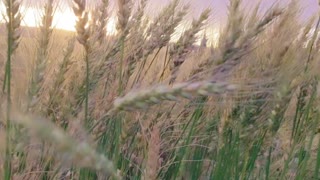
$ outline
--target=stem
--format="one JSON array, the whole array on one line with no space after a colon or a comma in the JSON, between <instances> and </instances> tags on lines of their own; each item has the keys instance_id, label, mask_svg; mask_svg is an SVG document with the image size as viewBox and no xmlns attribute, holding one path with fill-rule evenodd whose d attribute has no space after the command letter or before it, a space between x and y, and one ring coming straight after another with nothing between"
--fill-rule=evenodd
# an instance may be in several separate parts
<instances>
[{"instance_id":1,"label":"stem","mask_svg":"<svg viewBox=\"0 0 320 180\"><path fill-rule=\"evenodd\" d=\"M5 169L5 180L10 180L11 178L11 154L10 156L11 148L10 139L11 123L10 119L11 103L11 45L9 45L10 43L8 45L7 68L6 75L7 73L7 108L6 117L7 115L6 122L6 142ZM12 40L9 40L9 41L10 42ZM9 39L11 38L7 38Z\"/></svg>"},{"instance_id":2,"label":"stem","mask_svg":"<svg viewBox=\"0 0 320 180\"><path fill-rule=\"evenodd\" d=\"M159 48L152 60L148 67L144 73L146 75L149 71L149 70L156 59L156 58L159 54L161 50L161 48ZM144 78L141 79L144 80Z\"/></svg>"},{"instance_id":3,"label":"stem","mask_svg":"<svg viewBox=\"0 0 320 180\"><path fill-rule=\"evenodd\" d=\"M166 70L168 66L170 61L170 57L168 57L169 46L167 46L166 51L164 65L163 70L160 76L160 80L162 81L164 76L165 70Z\"/></svg>"},{"instance_id":4,"label":"stem","mask_svg":"<svg viewBox=\"0 0 320 180\"><path fill-rule=\"evenodd\" d=\"M86 126L88 129L89 125L88 113L88 109L89 93L89 69L90 71L89 66L89 61L88 52L87 50L85 59L86 63L86 81L85 96L85 120Z\"/></svg>"},{"instance_id":5,"label":"stem","mask_svg":"<svg viewBox=\"0 0 320 180\"><path fill-rule=\"evenodd\" d=\"M121 53L119 69L119 83L118 92L121 97L123 89L122 84L123 68L124 54L124 43L125 37L126 36L122 35L120 42Z\"/></svg>"},{"instance_id":6,"label":"stem","mask_svg":"<svg viewBox=\"0 0 320 180\"><path fill-rule=\"evenodd\" d=\"M13 34L13 17L12 13L9 13L8 13L9 17L8 28L8 35L7 39L8 43L7 50L7 60L5 70L5 80L4 89L7 88L7 101L6 122L6 149L4 169L4 179L6 180L10 180L11 178L11 145L10 141L11 123L10 119L11 103L11 65L12 53L13 38L12 40ZM12 12L12 1L8 1L8 11Z\"/></svg>"}]
</instances>

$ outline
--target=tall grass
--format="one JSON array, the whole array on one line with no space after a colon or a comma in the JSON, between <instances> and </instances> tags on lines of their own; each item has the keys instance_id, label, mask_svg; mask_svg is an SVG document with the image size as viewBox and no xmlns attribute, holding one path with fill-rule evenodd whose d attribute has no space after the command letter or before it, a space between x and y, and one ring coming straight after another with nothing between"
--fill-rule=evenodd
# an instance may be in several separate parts
<instances>
[{"instance_id":1,"label":"tall grass","mask_svg":"<svg viewBox=\"0 0 320 180\"><path fill-rule=\"evenodd\" d=\"M31 32L32 28L21 28L20 1L5 0L7 34L1 34L0 38L6 38L7 56L3 75L3 92L0 99L7 99L1 107L2 123L6 137L0 137L0 150L4 155L0 157L0 161L3 165L0 172L4 179L234 179L319 179L320 162L319 111L319 19L318 15L301 22L299 0L293 0L285 6L276 4L262 14L262 3L258 3L251 11L247 11L242 0L229 0L227 19L217 43L206 33L210 31L210 21L215 18L210 9L204 9L198 18L191 21L188 17L192 7L180 0L169 1L154 17L149 17L147 9L152 1L142 0L138 1L118 0L115 14L108 0L97 1L96 11L90 8L85 0L73 0L72 10L77 19L75 34L55 29L52 22L60 1L50 0L46 1L38 31ZM107 34L107 25L116 13L116 35ZM22 66L22 62L32 66ZM28 82L26 88L22 82ZM185 26L190 21L190 26Z\"/></svg>"},{"instance_id":2,"label":"tall grass","mask_svg":"<svg viewBox=\"0 0 320 180\"><path fill-rule=\"evenodd\" d=\"M11 95L12 65L12 58L14 53L18 46L19 42L20 35L19 30L21 20L21 16L19 12L20 5L18 1L6 0L5 4L7 11L7 17L6 21L7 31L7 58L5 68L4 80L3 87L3 91L7 90L6 91L7 100L6 122L5 127L6 125L6 147L4 169L4 179L6 180L11 179L12 175L11 154L12 156L13 148L11 142L12 135L13 129L11 121L11 107L12 103L11 99Z\"/></svg>"}]
</instances>

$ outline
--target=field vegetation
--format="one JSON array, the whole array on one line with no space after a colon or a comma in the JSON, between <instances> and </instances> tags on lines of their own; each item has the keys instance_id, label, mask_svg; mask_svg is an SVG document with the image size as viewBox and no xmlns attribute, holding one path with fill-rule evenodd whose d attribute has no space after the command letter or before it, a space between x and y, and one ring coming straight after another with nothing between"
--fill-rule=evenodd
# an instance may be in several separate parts
<instances>
[{"instance_id":1,"label":"field vegetation","mask_svg":"<svg viewBox=\"0 0 320 180\"><path fill-rule=\"evenodd\" d=\"M319 136L320 114L319 67L320 63L319 14L315 14L312 18L301 21L299 0L293 0L285 6L276 4L262 14L260 3L249 11L245 10L243 0L229 0L228 18L221 30L217 42L205 33L213 14L211 9L206 9L192 21L190 26L182 28L192 7L178 0L172 0L162 8L158 14L151 18L145 11L149 0L117 0L117 10L111 8L108 0L98 0L96 11L91 10L85 0L73 0L73 12L77 18L76 32L68 32L56 29L52 22L58 3L54 0L47 0L42 10L42 21L37 28L21 27L21 4L20 0L4 0L6 11L4 15L6 23L0 26L0 106L1 119L0 142L0 179L40 179L44 180L59 179L215 179L219 180L228 179L242 180L257 179L320 179L320 140ZM117 11L116 34L110 35L106 33L107 25L114 11ZM177 40L173 40L173 36L178 36Z\"/></svg>"}]
</instances>

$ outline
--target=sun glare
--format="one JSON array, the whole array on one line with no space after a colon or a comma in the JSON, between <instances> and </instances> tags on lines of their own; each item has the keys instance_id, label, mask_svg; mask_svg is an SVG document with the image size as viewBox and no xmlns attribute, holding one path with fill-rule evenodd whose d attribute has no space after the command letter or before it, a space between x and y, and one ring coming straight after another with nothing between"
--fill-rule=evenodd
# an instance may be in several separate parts
<instances>
[{"instance_id":1,"label":"sun glare","mask_svg":"<svg viewBox=\"0 0 320 180\"><path fill-rule=\"evenodd\" d=\"M56 29L61 29L69 31L75 31L75 27L77 18L76 17L73 12L71 8L57 8L54 14L53 23L53 27ZM41 18L43 11L43 9L34 8L30 7L27 8L23 6L21 8L21 13L23 17L21 24L23 26L34 27L38 27L41 23ZM205 30L209 39L209 43L213 45L213 46L217 46L217 44L219 37L219 31L211 27L207 27ZM116 26L116 22L117 20L115 16L113 16L109 18L109 20L106 29L108 35L113 35L117 33ZM179 37L180 34L184 31L185 31L186 27L185 25L182 26L177 28L178 33L173 36L171 40L176 41ZM1 12L5 12L5 8L3 3L1 1L0 4L0 10ZM0 18L0 23L4 23L6 21L5 20L2 15ZM197 43L197 44L201 44L200 43L201 38ZM186 26L190 25L190 24L186 22ZM89 14L89 18L90 20L90 16Z\"/></svg>"},{"instance_id":2,"label":"sun glare","mask_svg":"<svg viewBox=\"0 0 320 180\"><path fill-rule=\"evenodd\" d=\"M215 28L212 29L212 30L208 32L208 36L210 40L209 39L209 43L214 47L217 47L219 42L220 34L219 30Z\"/></svg>"},{"instance_id":3,"label":"sun glare","mask_svg":"<svg viewBox=\"0 0 320 180\"><path fill-rule=\"evenodd\" d=\"M66 8L62 10L61 9L57 9L54 14L53 23L54 28L59 29L61 29L71 31L75 31L76 19L77 19L71 9L66 9ZM21 9L22 14L23 18L21 24L23 26L34 27L38 27L41 23L41 19L42 9L40 10L36 8L29 7L27 8L22 6ZM106 28L107 32L106 33L111 35L116 33L116 27L115 22L116 24L116 18L112 17L111 16L108 23ZM0 10L1 12L5 12L5 8L3 3L1 1L0 4ZM0 18L0 23L4 23L6 21L5 20L2 15Z\"/></svg>"},{"instance_id":4,"label":"sun glare","mask_svg":"<svg viewBox=\"0 0 320 180\"><path fill-rule=\"evenodd\" d=\"M53 24L56 28L61 29L72 31L75 31L76 19L76 17L72 11L68 10L64 11L56 11L54 15L53 22Z\"/></svg>"},{"instance_id":5,"label":"sun glare","mask_svg":"<svg viewBox=\"0 0 320 180\"><path fill-rule=\"evenodd\" d=\"M75 31L76 18L72 11L70 10L66 10L62 11L58 10L54 12L53 24L54 28L66 30L71 31ZM40 9L33 8L29 8L23 9L22 7L22 12L24 12L23 16L22 25L32 27L36 27L40 25L41 19L41 11L38 10Z\"/></svg>"}]
</instances>

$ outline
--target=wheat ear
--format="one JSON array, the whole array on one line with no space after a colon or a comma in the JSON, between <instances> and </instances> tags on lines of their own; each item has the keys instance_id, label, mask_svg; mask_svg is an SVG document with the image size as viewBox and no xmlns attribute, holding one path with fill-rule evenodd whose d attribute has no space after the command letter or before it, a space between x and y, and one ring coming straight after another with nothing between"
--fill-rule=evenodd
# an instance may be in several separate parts
<instances>
[{"instance_id":1,"label":"wheat ear","mask_svg":"<svg viewBox=\"0 0 320 180\"><path fill-rule=\"evenodd\" d=\"M88 108L90 85L90 78L89 80L90 75L90 71L89 56L92 50L90 44L89 40L90 34L90 29L88 26L89 23L88 18L88 12L86 12L86 0L73 0L74 4L73 9L75 15L77 16L78 20L76 24L77 38L78 42L85 48L85 60L86 68L85 70L86 74L84 83L84 87L83 84L79 89L84 88L84 91L85 89L84 96L80 91L80 96L78 100L82 104L83 97L84 97L85 102L85 106L84 108L85 112L84 117L85 122L88 123Z\"/></svg>"},{"instance_id":2,"label":"wheat ear","mask_svg":"<svg viewBox=\"0 0 320 180\"><path fill-rule=\"evenodd\" d=\"M132 1L130 0L118 0L118 15L117 30L119 31L120 37L119 41L120 43L120 56L119 68L118 73L119 71L118 78L119 76L118 89L118 93L121 94L124 87L123 86L123 72L124 74L123 68L124 54L125 38L126 38L129 31L128 27L127 27L129 19L131 14L132 6Z\"/></svg>"},{"instance_id":3,"label":"wheat ear","mask_svg":"<svg viewBox=\"0 0 320 180\"><path fill-rule=\"evenodd\" d=\"M28 108L32 108L34 105L38 104L39 92L42 86L44 79L44 72L46 68L47 64L48 54L48 48L52 32L53 8L53 0L48 0L45 6L44 10L44 14L42 18L42 23L40 27L40 32L41 32L39 41L38 42L38 46L39 46L36 59L34 68L30 83L29 92L30 103Z\"/></svg>"},{"instance_id":4,"label":"wheat ear","mask_svg":"<svg viewBox=\"0 0 320 180\"><path fill-rule=\"evenodd\" d=\"M147 37L145 38L150 39L145 43L142 61L138 70L138 72L134 80L133 85L137 83L140 79L140 77L145 66L147 58L155 49L158 49L158 52L170 42L172 35L175 31L176 28L180 23L183 19L187 13L189 8L189 4L185 5L182 9L177 12L174 11L178 8L179 1L173 1L165 8L164 9L159 15L164 14L164 16L163 17L159 17L151 24L149 29L147 31ZM146 74L149 69L148 67L145 73ZM153 62L152 61L149 67L151 66Z\"/></svg>"},{"instance_id":5,"label":"wheat ear","mask_svg":"<svg viewBox=\"0 0 320 180\"><path fill-rule=\"evenodd\" d=\"M107 30L106 28L108 21L109 17L107 16L109 15L108 12L109 0L101 0L101 3L99 7L97 12L95 13L93 13L96 20L93 21L94 25L95 35L93 40L98 41L101 46L104 41L105 41L106 37Z\"/></svg>"},{"instance_id":6,"label":"wheat ear","mask_svg":"<svg viewBox=\"0 0 320 180\"><path fill-rule=\"evenodd\" d=\"M238 88L238 86L234 84L223 83L207 81L202 82L186 83L176 84L171 87L165 86L160 86L146 90L142 90L128 93L128 94L121 98L116 99L114 103L114 108L109 112L116 112L114 111L124 110L145 109L151 105L161 103L159 102L167 100L170 101L176 101L180 97L189 99L195 96L202 96L200 95L207 96L213 94L219 94L234 90Z\"/></svg>"},{"instance_id":7,"label":"wheat ear","mask_svg":"<svg viewBox=\"0 0 320 180\"><path fill-rule=\"evenodd\" d=\"M209 17L211 10L209 9L205 9L207 10L203 11L198 20L193 20L192 25L192 27L183 33L183 34L179 39L175 45L171 48L169 53L171 58L173 59L174 66L171 75L172 76L170 81L172 84L175 80L180 67L185 60L186 57L189 52L190 54L190 49L197 39L196 36L198 32L202 30L202 29L205 24L205 22Z\"/></svg>"},{"instance_id":8,"label":"wheat ear","mask_svg":"<svg viewBox=\"0 0 320 180\"><path fill-rule=\"evenodd\" d=\"M23 115L18 113L14 113L15 115L13 118L16 122L26 127L32 133L37 137L39 137L54 144L56 150L65 155L68 159L72 161L76 164L81 167L86 167L95 169L104 173L111 176L116 179L122 179L117 173L113 163L109 160L103 155L96 152L88 143L84 142L79 142L75 141L72 137L68 136L63 130L56 127L55 125L44 119L27 115Z\"/></svg>"},{"instance_id":9,"label":"wheat ear","mask_svg":"<svg viewBox=\"0 0 320 180\"><path fill-rule=\"evenodd\" d=\"M160 148L161 142L160 131L159 127L155 126L154 126L151 132L151 136L149 141L148 144L148 155L146 164L146 168L144 176L144 179L155 180L157 179L158 172L160 164L159 162L160 160Z\"/></svg>"}]
</instances>

